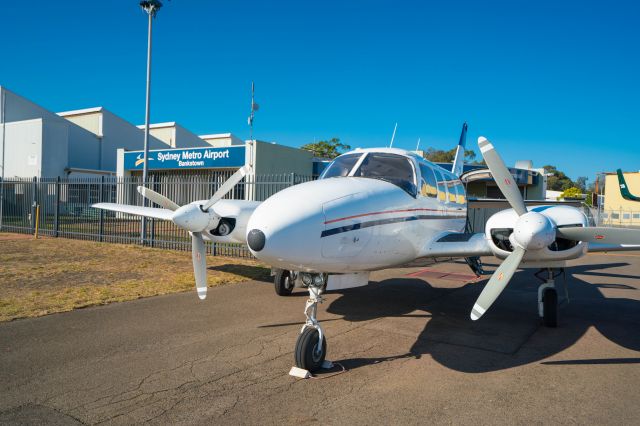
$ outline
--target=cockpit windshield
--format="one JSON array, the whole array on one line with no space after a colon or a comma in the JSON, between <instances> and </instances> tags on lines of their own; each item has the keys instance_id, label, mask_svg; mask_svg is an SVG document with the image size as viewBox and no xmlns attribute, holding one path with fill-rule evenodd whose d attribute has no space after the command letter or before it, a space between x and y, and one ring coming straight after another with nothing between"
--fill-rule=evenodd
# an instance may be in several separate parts
<instances>
[{"instance_id":1,"label":"cockpit windshield","mask_svg":"<svg viewBox=\"0 0 640 426\"><path fill-rule=\"evenodd\" d=\"M410 162L406 157L399 155L387 153L371 152L364 159L359 167L352 176L370 178L383 180L395 184L411 195L415 197L416 195L415 173L413 167Z\"/></svg>"},{"instance_id":2,"label":"cockpit windshield","mask_svg":"<svg viewBox=\"0 0 640 426\"><path fill-rule=\"evenodd\" d=\"M337 158L327 167L320 177L320 179L349 176L369 178L383 180L398 186L414 197L417 195L417 187L415 181L415 171L409 159L400 155L388 153L372 152L366 153L357 153L344 155ZM363 155L365 156L357 170L351 171Z\"/></svg>"},{"instance_id":3,"label":"cockpit windshield","mask_svg":"<svg viewBox=\"0 0 640 426\"><path fill-rule=\"evenodd\" d=\"M320 178L321 179L336 177L341 177L348 176L355 164L362 154L349 154L338 157L325 169Z\"/></svg>"}]
</instances>

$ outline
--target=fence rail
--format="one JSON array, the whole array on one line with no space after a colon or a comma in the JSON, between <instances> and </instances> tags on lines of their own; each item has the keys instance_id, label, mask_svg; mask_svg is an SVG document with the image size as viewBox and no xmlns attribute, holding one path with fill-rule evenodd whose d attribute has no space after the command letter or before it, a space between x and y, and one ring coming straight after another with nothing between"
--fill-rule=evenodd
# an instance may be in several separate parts
<instances>
[{"instance_id":1,"label":"fence rail","mask_svg":"<svg viewBox=\"0 0 640 426\"><path fill-rule=\"evenodd\" d=\"M147 218L147 238L141 239L141 218L131 215L92 208L91 205L100 202L122 203L142 206L144 201L135 188L143 183L140 177L123 178L101 177L97 178L32 178L16 178L0 181L0 231L34 234L37 225L39 234L58 237L127 244L142 244L154 247L190 251L192 246L188 232L175 226L172 222ZM180 205L197 200L208 199L226 180L225 176L217 174L210 176L152 176L145 185L167 196ZM262 201L277 192L290 186L311 180L313 177L290 174L274 174L270 175L248 176L231 190L225 198L255 200ZM248 258L252 256L243 244L221 243L206 243L208 254Z\"/></svg>"}]
</instances>

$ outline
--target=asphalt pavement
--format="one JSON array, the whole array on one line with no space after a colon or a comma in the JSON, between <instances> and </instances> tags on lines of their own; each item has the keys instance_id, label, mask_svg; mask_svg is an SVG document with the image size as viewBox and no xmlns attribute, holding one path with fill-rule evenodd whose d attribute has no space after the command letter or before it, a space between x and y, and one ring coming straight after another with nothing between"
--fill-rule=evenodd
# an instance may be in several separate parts
<instances>
[{"instance_id":1,"label":"asphalt pavement","mask_svg":"<svg viewBox=\"0 0 640 426\"><path fill-rule=\"evenodd\" d=\"M21 424L126 424L148 422L155 424L363 424L637 424L640 417L640 253L588 255L566 271L566 281L571 302L561 307L559 328L544 328L537 316L537 282L531 271L520 271L488 313L476 323L468 315L488 276L473 283L464 263L445 263L376 272L369 286L328 294L318 313L328 339L328 358L343 366L304 381L287 375L293 363L293 347L304 318L305 292L297 289L291 297L277 297L271 283L253 281L210 289L206 301L200 302L195 292L150 298L0 324L0 423ZM498 261L488 257L489 270ZM564 292L561 277L557 285Z\"/></svg>"}]
</instances>

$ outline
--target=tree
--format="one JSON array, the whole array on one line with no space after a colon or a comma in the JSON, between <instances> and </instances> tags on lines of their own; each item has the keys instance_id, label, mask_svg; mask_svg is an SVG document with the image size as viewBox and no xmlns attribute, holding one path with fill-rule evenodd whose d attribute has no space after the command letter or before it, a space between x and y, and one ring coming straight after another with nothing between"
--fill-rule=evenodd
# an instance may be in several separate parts
<instances>
[{"instance_id":1,"label":"tree","mask_svg":"<svg viewBox=\"0 0 640 426\"><path fill-rule=\"evenodd\" d=\"M435 148L429 148L426 152L426 159L432 162L439 163L451 163L454 161L457 148L452 149L447 151L434 149ZM465 163L471 163L476 157L476 153L472 150L465 150ZM482 163L473 162L473 164L480 164Z\"/></svg>"},{"instance_id":2,"label":"tree","mask_svg":"<svg viewBox=\"0 0 640 426\"><path fill-rule=\"evenodd\" d=\"M349 145L341 143L339 138L335 137L327 141L320 141L303 145L301 148L302 149L310 151L317 157L322 158L332 159L338 156L343 152L352 149Z\"/></svg>"},{"instance_id":3,"label":"tree","mask_svg":"<svg viewBox=\"0 0 640 426\"><path fill-rule=\"evenodd\" d=\"M544 169L547 174L551 174L551 176L548 176L547 183L547 189L557 191L564 191L575 186L574 182L563 172L558 170L555 166L549 165L545 165Z\"/></svg>"},{"instance_id":4,"label":"tree","mask_svg":"<svg viewBox=\"0 0 640 426\"><path fill-rule=\"evenodd\" d=\"M580 188L576 187L571 187L566 190L561 194L561 198L568 199L581 199L583 194Z\"/></svg>"},{"instance_id":5,"label":"tree","mask_svg":"<svg viewBox=\"0 0 640 426\"><path fill-rule=\"evenodd\" d=\"M575 182L575 186L581 190L583 192L587 191L587 187L586 183L588 179L587 177L581 176L582 177L578 177Z\"/></svg>"}]
</instances>

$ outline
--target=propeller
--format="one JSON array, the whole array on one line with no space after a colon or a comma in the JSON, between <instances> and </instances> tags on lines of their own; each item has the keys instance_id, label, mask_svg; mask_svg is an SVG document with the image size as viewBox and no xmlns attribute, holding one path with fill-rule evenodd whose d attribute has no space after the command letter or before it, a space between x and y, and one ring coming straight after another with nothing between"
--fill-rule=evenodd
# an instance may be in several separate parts
<instances>
[{"instance_id":1,"label":"propeller","mask_svg":"<svg viewBox=\"0 0 640 426\"><path fill-rule=\"evenodd\" d=\"M546 215L533 211L528 211L521 194L511 174L492 144L485 137L479 137L478 144L482 155L496 183L512 208L518 216L513 232L508 238L515 249L500 265L494 273L476 301L470 315L472 320L478 320L494 302L506 287L513 276L524 256L528 250L539 250L550 245L557 237L589 243L604 243L618 245L640 245L640 230L632 229L597 227L570 227L558 228Z\"/></svg>"},{"instance_id":2,"label":"propeller","mask_svg":"<svg viewBox=\"0 0 640 426\"><path fill-rule=\"evenodd\" d=\"M213 205L221 199L239 182L245 177L248 172L248 167L244 166L236 171L213 195L207 203L202 206L202 210L206 211Z\"/></svg>"},{"instance_id":3,"label":"propeller","mask_svg":"<svg viewBox=\"0 0 640 426\"><path fill-rule=\"evenodd\" d=\"M518 187L513 181L513 177L501 158L489 140L483 137L478 137L478 144L482 155L496 183L509 203L519 216L528 213L523 199Z\"/></svg>"},{"instance_id":4,"label":"propeller","mask_svg":"<svg viewBox=\"0 0 640 426\"><path fill-rule=\"evenodd\" d=\"M519 216L514 227L514 231L509 238L514 250L502 263L494 273L476 301L470 315L472 320L478 320L494 302L506 287L514 274L527 251L531 249L540 249L547 246L553 242L556 235L554 226L546 216L536 212L528 211L519 189L513 180L512 175L491 143L485 137L479 137L478 144L482 155L496 183L512 208Z\"/></svg>"},{"instance_id":5,"label":"propeller","mask_svg":"<svg viewBox=\"0 0 640 426\"><path fill-rule=\"evenodd\" d=\"M173 211L177 210L180 206L175 203L171 200L163 195L143 186L138 186L137 189L140 194L145 198L157 204L166 209Z\"/></svg>"},{"instance_id":6,"label":"propeller","mask_svg":"<svg viewBox=\"0 0 640 426\"><path fill-rule=\"evenodd\" d=\"M180 206L165 196L143 186L138 186L137 190L145 198L172 212L167 212L171 221L181 228L190 232L192 240L192 259L197 292L200 299L205 299L207 291L206 262L206 249L202 232L216 227L220 219L211 208L229 192L245 177L249 169L247 165L237 171L227 180L221 186L205 204L201 205L194 203Z\"/></svg>"}]
</instances>

